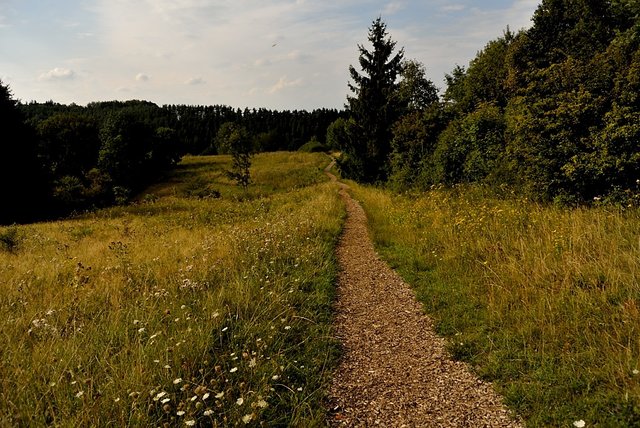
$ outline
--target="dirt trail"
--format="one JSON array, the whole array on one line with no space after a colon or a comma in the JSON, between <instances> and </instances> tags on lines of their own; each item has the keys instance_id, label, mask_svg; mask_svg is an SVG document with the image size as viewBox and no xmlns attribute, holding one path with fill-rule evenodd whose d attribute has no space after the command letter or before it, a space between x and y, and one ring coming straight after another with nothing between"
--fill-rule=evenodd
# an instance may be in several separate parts
<instances>
[{"instance_id":1,"label":"dirt trail","mask_svg":"<svg viewBox=\"0 0 640 428\"><path fill-rule=\"evenodd\" d=\"M521 426L502 405L501 399L489 385L471 374L464 363L452 361L445 349L444 340L434 333L432 322L424 313L408 285L384 262L379 259L368 235L366 217L360 205L352 199L342 185L341 194L346 204L348 214L344 232L336 253L341 269L338 280L336 331L343 344L344 356L334 378L330 393L331 410L329 424L333 426L440 427L516 427Z\"/></svg>"}]
</instances>

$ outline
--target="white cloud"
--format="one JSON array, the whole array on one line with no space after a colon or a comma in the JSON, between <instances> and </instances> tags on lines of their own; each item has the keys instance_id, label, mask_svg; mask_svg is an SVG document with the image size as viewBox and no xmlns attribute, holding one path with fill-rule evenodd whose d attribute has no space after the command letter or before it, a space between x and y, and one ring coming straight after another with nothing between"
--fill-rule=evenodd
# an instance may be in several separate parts
<instances>
[{"instance_id":1,"label":"white cloud","mask_svg":"<svg viewBox=\"0 0 640 428\"><path fill-rule=\"evenodd\" d=\"M57 67L49 71L40 75L39 80L45 81L64 80L69 80L75 78L76 74L73 70L65 68Z\"/></svg>"},{"instance_id":2,"label":"white cloud","mask_svg":"<svg viewBox=\"0 0 640 428\"><path fill-rule=\"evenodd\" d=\"M466 6L462 4L450 4L452 5L447 5L443 6L440 10L447 13L450 12L458 12L462 11L466 9Z\"/></svg>"},{"instance_id":3,"label":"white cloud","mask_svg":"<svg viewBox=\"0 0 640 428\"><path fill-rule=\"evenodd\" d=\"M129 95L158 103L225 104L239 107L295 108L342 107L348 92L349 64L358 65L358 44L367 45L367 33L371 22L383 11L391 38L406 49L406 57L424 62L429 77L440 87L444 73L451 71L455 64L466 65L487 42L500 36L507 25L516 30L527 25L539 0L514 0L482 3L469 0L432 0L424 2L404 0L327 0L323 1L297 0L96 0L89 3L83 0L72 17L56 17L59 7L51 9L51 22L82 22L81 26L67 29L71 44L47 44L52 33L29 28L28 39L18 29L27 30L22 22L32 20L33 8L21 8L19 12L0 11L0 24L3 40L25 54L0 57L0 69L10 76L40 76L40 83L17 77L14 89L20 98L83 103L104 99L125 98L117 89L129 88ZM55 85L43 83L75 78L79 85ZM50 64L60 64L68 68L57 68L44 73ZM152 78L142 70L153 71Z\"/></svg>"},{"instance_id":4,"label":"white cloud","mask_svg":"<svg viewBox=\"0 0 640 428\"><path fill-rule=\"evenodd\" d=\"M384 9L382 15L384 16L393 15L406 8L406 2L404 1L400 1L394 0L387 4Z\"/></svg>"},{"instance_id":5,"label":"white cloud","mask_svg":"<svg viewBox=\"0 0 640 428\"><path fill-rule=\"evenodd\" d=\"M193 77L184 82L187 85L201 85L206 83L204 79L200 77Z\"/></svg>"},{"instance_id":6,"label":"white cloud","mask_svg":"<svg viewBox=\"0 0 640 428\"><path fill-rule=\"evenodd\" d=\"M287 76L282 76L276 84L269 88L267 92L270 94L274 94L288 88L301 86L303 82L302 77L291 81L287 79Z\"/></svg>"}]
</instances>

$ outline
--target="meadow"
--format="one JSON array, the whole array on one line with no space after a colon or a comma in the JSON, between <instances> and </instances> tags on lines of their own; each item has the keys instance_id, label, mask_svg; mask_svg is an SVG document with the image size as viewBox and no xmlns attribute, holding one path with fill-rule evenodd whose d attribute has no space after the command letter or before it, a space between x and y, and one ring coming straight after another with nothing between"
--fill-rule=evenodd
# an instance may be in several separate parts
<instances>
[{"instance_id":1,"label":"meadow","mask_svg":"<svg viewBox=\"0 0 640 428\"><path fill-rule=\"evenodd\" d=\"M491 380L506 398L506 403L520 414L529 426L580 426L582 420L586 426L640 426L640 214L637 209L609 207L570 209L539 205L517 197L499 198L479 187L461 186L449 190L437 188L422 194L393 195L378 189L353 185L355 197L361 201L369 218L371 232L380 253L414 288L426 311L435 319L438 333L448 338L450 352L456 358L466 361L482 378Z\"/></svg>"},{"instance_id":2,"label":"meadow","mask_svg":"<svg viewBox=\"0 0 640 428\"><path fill-rule=\"evenodd\" d=\"M323 392L338 355L338 345L330 333L331 311L337 269L333 253L345 213L336 190L321 170L329 161L324 154L273 153L256 155L251 171L253 183L245 193L225 176L230 167L231 157L186 157L165 181L146 190L130 205L104 209L65 220L0 228L0 426L229 426L233 425L304 426L323 425Z\"/></svg>"}]
</instances>

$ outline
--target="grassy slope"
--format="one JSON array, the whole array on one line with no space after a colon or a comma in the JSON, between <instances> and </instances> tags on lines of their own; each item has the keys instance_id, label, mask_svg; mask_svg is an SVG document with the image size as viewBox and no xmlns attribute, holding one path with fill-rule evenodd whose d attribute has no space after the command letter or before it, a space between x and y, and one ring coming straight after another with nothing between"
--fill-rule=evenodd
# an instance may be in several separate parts
<instances>
[{"instance_id":1,"label":"grassy slope","mask_svg":"<svg viewBox=\"0 0 640 428\"><path fill-rule=\"evenodd\" d=\"M76 219L0 229L0 236L17 245L11 252L6 244L0 251L0 426L57 424L67 426L145 426L200 423L225 425L265 421L271 426L284 425L310 426L323 424L322 398L328 370L336 359L337 347L329 335L330 311L336 267L332 252L345 214L336 191L320 170L328 162L323 155L281 153L256 156L252 170L253 184L246 195L226 179L224 172L231 162L229 157L186 158L167 182L150 189L137 204L104 210Z\"/></svg>"},{"instance_id":2,"label":"grassy slope","mask_svg":"<svg viewBox=\"0 0 640 428\"><path fill-rule=\"evenodd\" d=\"M472 364L480 375L495 382L510 406L523 415L529 426L571 426L573 421L584 420L588 426L640 426L640 414L640 217L637 211L619 212L602 209L565 210L514 200L497 200L474 188L457 191L436 190L414 198L398 196L370 188L355 187L355 196L362 201L369 218L374 238L381 253L415 288L427 311L436 319L439 332L448 337L453 355Z\"/></svg>"}]
</instances>

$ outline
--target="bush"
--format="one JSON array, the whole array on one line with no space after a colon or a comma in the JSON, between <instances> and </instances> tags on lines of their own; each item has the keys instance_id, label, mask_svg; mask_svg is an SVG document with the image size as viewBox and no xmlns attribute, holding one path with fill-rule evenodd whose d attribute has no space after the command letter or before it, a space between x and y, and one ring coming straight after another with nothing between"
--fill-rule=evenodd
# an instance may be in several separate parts
<instances>
[{"instance_id":1,"label":"bush","mask_svg":"<svg viewBox=\"0 0 640 428\"><path fill-rule=\"evenodd\" d=\"M322 152L326 152L330 149L328 147L318 141L316 137L312 137L312 139L303 145L297 150L300 152L313 153Z\"/></svg>"},{"instance_id":2,"label":"bush","mask_svg":"<svg viewBox=\"0 0 640 428\"><path fill-rule=\"evenodd\" d=\"M10 226L0 233L0 249L12 253L16 251L22 243L23 237L16 226Z\"/></svg>"}]
</instances>

